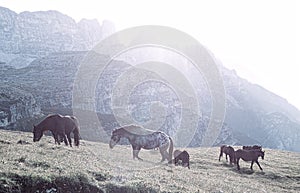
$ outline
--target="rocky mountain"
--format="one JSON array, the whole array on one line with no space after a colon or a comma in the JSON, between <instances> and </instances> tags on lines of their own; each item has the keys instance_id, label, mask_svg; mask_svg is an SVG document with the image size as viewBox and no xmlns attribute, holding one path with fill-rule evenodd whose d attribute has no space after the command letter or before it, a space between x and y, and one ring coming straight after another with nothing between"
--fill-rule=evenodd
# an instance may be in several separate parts
<instances>
[{"instance_id":1,"label":"rocky mountain","mask_svg":"<svg viewBox=\"0 0 300 193\"><path fill-rule=\"evenodd\" d=\"M300 123L300 111L290 104L286 100L256 84L253 84L244 79L240 78L236 73L221 66L221 72L222 72L227 94L227 102L225 122L227 123L229 127L233 128L233 133L243 133L248 137L256 140L261 144L273 148L288 149L286 150L300 151L299 147Z\"/></svg>"},{"instance_id":2,"label":"rocky mountain","mask_svg":"<svg viewBox=\"0 0 300 193\"><path fill-rule=\"evenodd\" d=\"M32 94L25 91L5 84L5 85L1 84L0 87L0 128L11 129L18 128L18 130L28 131L28 128L32 126L31 124L34 118L38 118L41 112L40 106L36 103L35 99Z\"/></svg>"},{"instance_id":3,"label":"rocky mountain","mask_svg":"<svg viewBox=\"0 0 300 193\"><path fill-rule=\"evenodd\" d=\"M111 60L99 77L91 98L89 91L84 89L91 85L84 85L79 100L89 102L74 106L73 99L74 83L80 66L89 49L104 37L110 34L114 29L113 25L106 20L101 27L96 20L81 20L78 24L71 18L56 11L38 12L25 12L18 14L5 8L0 8L0 78L2 85L0 89L1 103L0 107L1 129L31 130L32 123L40 121L41 116L51 113L71 114L75 111L80 111L81 135L84 139L106 141L104 135L110 135L111 130L119 125L119 123L125 124L133 121L151 129L159 129L165 131L177 141L177 145L181 145L176 138L185 136L189 146L200 146L205 135L209 122L212 109L212 97L203 77L188 68L176 67L179 60L173 58L173 62L177 70L171 70L158 65L158 70L145 73L142 69L132 68L131 60L125 62L122 58ZM224 82L226 94L226 113L225 122L219 133L218 138L214 141L214 145L226 144L239 145L261 144L266 147L300 151L299 141L300 125L300 112L285 100L261 87L241 78L233 71L225 68L219 62L219 69ZM177 90L167 84L162 84L161 73L176 76L178 72L182 72L195 90L196 95L192 96L186 92L184 84ZM141 80L140 84L129 90L117 86L121 82L128 83ZM101 62L106 60L108 56L97 54L94 62ZM181 123L195 129L184 131L178 130ZM135 57L132 61L143 57L144 52L134 53ZM125 106L123 105L125 96L121 94L128 93L129 97ZM95 120L94 116L104 129L105 133L102 132ZM149 49L147 53L148 57L157 55ZM194 106L200 106L201 112L196 112ZM131 74L123 79L124 74L130 71ZM163 60L166 55L162 53L159 57ZM25 125L24 120L30 120ZM88 78L86 75L80 78ZM148 77L148 81L143 80ZM158 77L160 81L155 81Z\"/></svg>"},{"instance_id":4,"label":"rocky mountain","mask_svg":"<svg viewBox=\"0 0 300 193\"><path fill-rule=\"evenodd\" d=\"M291 111L266 111L267 107L261 105L257 106L249 104L250 90L254 85L240 78L232 71L224 69L223 73L226 92L226 116L225 123L218 138L215 143L216 146L223 143L236 145L249 144L261 144L267 147L285 149L299 151L298 136L299 138L299 124L296 117L290 118L284 115ZM72 96L74 80L81 60L86 56L86 52L62 52L58 53L54 53L34 61L27 67L20 69L16 69L9 67L3 70L1 76L3 81L13 86L32 94L44 113L58 112L63 114L66 113L72 113ZM174 134L178 126L181 111L180 107L176 107L178 100L168 87L160 85L155 82L148 82L147 84L141 85L133 91L131 95L129 108L132 116L137 123L148 125L149 118L154 116L154 122L151 122L152 127L161 126L161 130ZM112 109L111 99L113 94L114 85L120 74L131 66L123 61L114 61L103 73L98 82L95 97L97 104L96 108L97 114L103 127L108 133L117 126L120 119L114 116L116 109ZM85 119L81 120L82 126L82 136L96 141L102 137L97 124L93 124L89 118L93 112L89 112L88 107L81 107L85 114ZM198 121L198 127L193 135L190 146L199 146L204 135L209 121L209 117L204 112ZM271 99L255 99L259 100L275 101L274 110L277 104L276 99L283 100L283 99L271 93L263 97L274 97ZM153 108L153 104L159 102L160 106ZM268 92L259 86L255 86L259 89L263 89L263 92ZM163 93L163 98L159 98L159 94ZM287 109L292 108L286 103ZM206 103L210 101L203 101L199 103ZM118 114L121 118L125 114ZM208 93L201 93L205 96ZM241 84L236 84L239 80ZM121 109L120 112L127 110ZM125 122L129 120L120 120Z\"/></svg>"},{"instance_id":5,"label":"rocky mountain","mask_svg":"<svg viewBox=\"0 0 300 193\"><path fill-rule=\"evenodd\" d=\"M104 21L101 26L96 19L92 20L83 19L77 23L72 18L57 11L53 11L23 12L18 14L4 7L0 7L0 62L18 68L26 66L31 62L37 58L50 54L48 53L66 51L76 51L89 50L102 39L114 32L114 25L108 21Z\"/></svg>"}]
</instances>

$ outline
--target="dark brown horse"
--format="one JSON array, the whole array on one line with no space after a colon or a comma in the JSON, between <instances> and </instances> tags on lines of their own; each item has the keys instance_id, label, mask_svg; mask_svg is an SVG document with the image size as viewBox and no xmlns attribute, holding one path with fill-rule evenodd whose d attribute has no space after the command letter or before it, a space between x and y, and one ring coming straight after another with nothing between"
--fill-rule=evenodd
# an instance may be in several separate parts
<instances>
[{"instance_id":1,"label":"dark brown horse","mask_svg":"<svg viewBox=\"0 0 300 193\"><path fill-rule=\"evenodd\" d=\"M125 126L117 129L113 131L109 145L111 149L112 148L119 142L122 137L127 138L131 145L132 145L133 153L133 159L138 158L136 159L143 160L138 156L139 152L142 148L150 150L150 149L159 148L162 158L161 162L162 162L167 159L168 161L172 160L173 144L172 138L165 134L164 132L158 131L145 130L144 128L138 126L132 125L128 125L130 126ZM167 150L169 146L169 152L168 154Z\"/></svg>"},{"instance_id":2,"label":"dark brown horse","mask_svg":"<svg viewBox=\"0 0 300 193\"><path fill-rule=\"evenodd\" d=\"M236 151L235 152L235 156L237 165L237 169L240 170L239 161L241 159L245 161L251 161L251 164L250 169L253 170L253 164L254 162L259 166L260 170L263 170L260 165L257 158L262 157L263 160L264 158L264 154L265 152L261 150L244 150L240 149Z\"/></svg>"},{"instance_id":3,"label":"dark brown horse","mask_svg":"<svg viewBox=\"0 0 300 193\"><path fill-rule=\"evenodd\" d=\"M79 123L76 117L72 116L63 116L58 114L54 114L46 117L46 118L33 128L33 141L35 142L40 140L42 136L44 131L49 130L52 132L54 138L56 143L60 144L61 140L58 138L62 137L66 145L68 145L69 144L72 148L72 141L70 135L72 131L74 135L75 146L79 146Z\"/></svg>"},{"instance_id":4,"label":"dark brown horse","mask_svg":"<svg viewBox=\"0 0 300 193\"><path fill-rule=\"evenodd\" d=\"M220 147L220 151L219 160L220 162L220 160L223 155L223 153L225 153L226 161L228 160L227 157L228 154L230 159L230 164L234 163L234 165L236 161L235 160L235 155L234 151L235 152L233 147L224 145Z\"/></svg>"},{"instance_id":5,"label":"dark brown horse","mask_svg":"<svg viewBox=\"0 0 300 193\"><path fill-rule=\"evenodd\" d=\"M190 168L190 161L189 163L190 157L187 151L183 150L185 151L175 150L174 153L174 163L175 165L179 165L179 164L183 166L184 167L188 167L189 170ZM168 163L172 163L173 160L172 160Z\"/></svg>"},{"instance_id":6,"label":"dark brown horse","mask_svg":"<svg viewBox=\"0 0 300 193\"><path fill-rule=\"evenodd\" d=\"M252 145L254 146L243 146L242 149L247 150L262 150L262 146L256 145Z\"/></svg>"}]
</instances>

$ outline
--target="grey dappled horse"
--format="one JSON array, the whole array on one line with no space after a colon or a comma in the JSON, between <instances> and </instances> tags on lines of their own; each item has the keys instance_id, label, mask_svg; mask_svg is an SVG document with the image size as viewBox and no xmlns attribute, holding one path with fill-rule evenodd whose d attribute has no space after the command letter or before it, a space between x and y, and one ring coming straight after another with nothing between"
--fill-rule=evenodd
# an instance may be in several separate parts
<instances>
[{"instance_id":1,"label":"grey dappled horse","mask_svg":"<svg viewBox=\"0 0 300 193\"><path fill-rule=\"evenodd\" d=\"M130 126L124 126L114 130L112 133L111 139L109 144L110 148L112 148L119 142L122 137L127 138L131 145L132 145L133 153L133 159L138 158L136 159L142 160L138 155L140 150L143 148L144 149L150 149L159 148L162 158L161 162L165 161L167 159L168 161L172 160L173 144L172 138L163 132L159 131L155 131L147 130L141 127L133 125L128 125ZM169 154L167 151L169 147Z\"/></svg>"}]
</instances>

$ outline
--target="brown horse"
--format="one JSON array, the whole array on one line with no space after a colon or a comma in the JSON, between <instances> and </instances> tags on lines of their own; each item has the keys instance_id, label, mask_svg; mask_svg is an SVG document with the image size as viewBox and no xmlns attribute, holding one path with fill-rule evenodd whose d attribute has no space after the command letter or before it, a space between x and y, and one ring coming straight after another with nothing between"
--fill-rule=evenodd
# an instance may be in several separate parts
<instances>
[{"instance_id":1,"label":"brown horse","mask_svg":"<svg viewBox=\"0 0 300 193\"><path fill-rule=\"evenodd\" d=\"M44 131L49 130L52 132L54 138L56 143L60 144L61 141L60 141L59 137L62 137L66 145L68 145L69 144L72 148L72 141L70 135L72 131L74 135L75 146L79 146L79 137L80 139L79 132L79 123L76 117L72 116L63 116L58 114L54 114L46 117L46 118L33 128L33 141L35 142L40 140L42 136Z\"/></svg>"},{"instance_id":2,"label":"brown horse","mask_svg":"<svg viewBox=\"0 0 300 193\"><path fill-rule=\"evenodd\" d=\"M262 146L256 145L252 145L254 146L243 146L242 149L247 150L262 150Z\"/></svg>"},{"instance_id":3,"label":"brown horse","mask_svg":"<svg viewBox=\"0 0 300 193\"><path fill-rule=\"evenodd\" d=\"M228 160L227 157L228 154L230 159L230 164L234 163L234 165L236 161L235 159L235 155L234 151L235 152L233 147L224 145L220 147L220 151L219 160L220 162L220 160L223 155L223 153L225 153L226 161Z\"/></svg>"},{"instance_id":4,"label":"brown horse","mask_svg":"<svg viewBox=\"0 0 300 193\"><path fill-rule=\"evenodd\" d=\"M131 145L132 145L133 153L133 159L137 158L138 160L142 160L138 155L140 150L143 148L148 150L150 149L159 148L162 158L161 162L162 162L167 159L168 161L172 160L173 144L172 138L163 132L159 131L156 131L146 130L141 127L133 125L127 125L129 126L124 126L117 129L113 131L109 145L111 149L112 148L119 142L122 137L127 138ZM167 150L169 146L169 152L168 154Z\"/></svg>"},{"instance_id":5,"label":"brown horse","mask_svg":"<svg viewBox=\"0 0 300 193\"><path fill-rule=\"evenodd\" d=\"M251 164L250 169L253 170L253 164L254 162L259 166L260 170L263 170L260 165L257 158L262 157L263 160L264 158L264 154L265 152L261 150L244 150L240 149L236 151L235 152L235 156L237 165L237 169L240 170L239 161L241 159L245 161L251 161Z\"/></svg>"},{"instance_id":6,"label":"brown horse","mask_svg":"<svg viewBox=\"0 0 300 193\"><path fill-rule=\"evenodd\" d=\"M179 164L183 166L184 167L188 167L189 170L190 168L190 161L189 163L190 158L189 153L186 151L175 150L174 153L174 163L175 165L179 165ZM172 163L173 160L172 160L168 163ZM181 161L181 163L178 162Z\"/></svg>"}]
</instances>

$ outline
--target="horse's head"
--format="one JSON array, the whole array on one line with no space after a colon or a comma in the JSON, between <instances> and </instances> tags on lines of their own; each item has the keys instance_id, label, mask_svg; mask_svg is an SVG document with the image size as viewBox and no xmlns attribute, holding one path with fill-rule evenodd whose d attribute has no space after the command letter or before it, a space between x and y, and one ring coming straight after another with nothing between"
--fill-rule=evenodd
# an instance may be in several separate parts
<instances>
[{"instance_id":1,"label":"horse's head","mask_svg":"<svg viewBox=\"0 0 300 193\"><path fill-rule=\"evenodd\" d=\"M42 133L41 129L34 125L33 130L33 141L35 142L40 140L43 134L43 131Z\"/></svg>"},{"instance_id":2,"label":"horse's head","mask_svg":"<svg viewBox=\"0 0 300 193\"><path fill-rule=\"evenodd\" d=\"M119 142L121 137L118 132L118 130L114 130L112 133L111 139L109 144L110 148L112 148Z\"/></svg>"}]
</instances>

